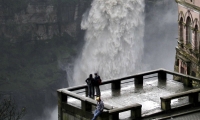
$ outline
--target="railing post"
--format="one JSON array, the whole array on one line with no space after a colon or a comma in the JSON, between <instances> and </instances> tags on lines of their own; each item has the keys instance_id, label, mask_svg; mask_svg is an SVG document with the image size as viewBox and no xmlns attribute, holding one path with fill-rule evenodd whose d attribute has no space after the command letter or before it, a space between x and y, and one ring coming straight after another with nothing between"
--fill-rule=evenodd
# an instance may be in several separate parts
<instances>
[{"instance_id":1,"label":"railing post","mask_svg":"<svg viewBox=\"0 0 200 120\"><path fill-rule=\"evenodd\" d=\"M67 102L67 95L63 93L61 93L62 102L68 103Z\"/></svg>"},{"instance_id":2,"label":"railing post","mask_svg":"<svg viewBox=\"0 0 200 120\"><path fill-rule=\"evenodd\" d=\"M139 84L143 84L143 75L139 75L135 77L135 85Z\"/></svg>"},{"instance_id":3,"label":"railing post","mask_svg":"<svg viewBox=\"0 0 200 120\"><path fill-rule=\"evenodd\" d=\"M62 112L62 101L61 92L59 91L57 91L58 99L58 120L62 120L62 115L63 117Z\"/></svg>"},{"instance_id":4,"label":"railing post","mask_svg":"<svg viewBox=\"0 0 200 120\"><path fill-rule=\"evenodd\" d=\"M112 113L110 117L111 117L111 120L119 120L119 112L114 112L116 113Z\"/></svg>"},{"instance_id":5,"label":"railing post","mask_svg":"<svg viewBox=\"0 0 200 120\"><path fill-rule=\"evenodd\" d=\"M195 105L197 102L198 104L198 101L199 93L193 93L189 95L189 102Z\"/></svg>"},{"instance_id":6,"label":"railing post","mask_svg":"<svg viewBox=\"0 0 200 120\"><path fill-rule=\"evenodd\" d=\"M120 90L121 88L121 81L115 81L111 83L111 86L112 90Z\"/></svg>"},{"instance_id":7,"label":"railing post","mask_svg":"<svg viewBox=\"0 0 200 120\"><path fill-rule=\"evenodd\" d=\"M183 78L183 82L185 86L190 87L192 86L192 79L191 81L189 77L185 78Z\"/></svg>"},{"instance_id":8,"label":"railing post","mask_svg":"<svg viewBox=\"0 0 200 120\"><path fill-rule=\"evenodd\" d=\"M101 120L110 120L109 112L108 111L104 111L99 115L101 116L99 116ZM98 118L96 119L98 120Z\"/></svg>"},{"instance_id":9,"label":"railing post","mask_svg":"<svg viewBox=\"0 0 200 120\"><path fill-rule=\"evenodd\" d=\"M85 111L92 111L92 104L89 103L89 102L82 100L81 101L81 109Z\"/></svg>"},{"instance_id":10,"label":"railing post","mask_svg":"<svg viewBox=\"0 0 200 120\"><path fill-rule=\"evenodd\" d=\"M139 105L138 107L131 109L131 118L134 119L140 119L141 117L141 109L142 105Z\"/></svg>"},{"instance_id":11,"label":"railing post","mask_svg":"<svg viewBox=\"0 0 200 120\"><path fill-rule=\"evenodd\" d=\"M172 109L171 108L171 100L169 99L164 99L160 98L161 100L161 109L165 111Z\"/></svg>"},{"instance_id":12,"label":"railing post","mask_svg":"<svg viewBox=\"0 0 200 120\"><path fill-rule=\"evenodd\" d=\"M62 91L57 91L58 99L58 120L63 120L63 115L62 106L62 102L68 103L67 102L67 95L61 92Z\"/></svg>"},{"instance_id":13,"label":"railing post","mask_svg":"<svg viewBox=\"0 0 200 120\"><path fill-rule=\"evenodd\" d=\"M161 81L161 80L166 81L167 77L167 76L166 72L162 71L159 71L158 74L158 80Z\"/></svg>"},{"instance_id":14,"label":"railing post","mask_svg":"<svg viewBox=\"0 0 200 120\"><path fill-rule=\"evenodd\" d=\"M85 87L85 96L88 97L88 87Z\"/></svg>"}]
</instances>

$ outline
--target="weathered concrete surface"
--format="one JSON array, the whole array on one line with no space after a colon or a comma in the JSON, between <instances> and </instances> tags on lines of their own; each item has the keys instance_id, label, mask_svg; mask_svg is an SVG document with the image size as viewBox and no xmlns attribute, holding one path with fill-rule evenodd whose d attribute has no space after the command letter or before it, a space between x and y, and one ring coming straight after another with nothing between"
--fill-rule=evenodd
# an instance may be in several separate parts
<instances>
[{"instance_id":1,"label":"weathered concrete surface","mask_svg":"<svg viewBox=\"0 0 200 120\"><path fill-rule=\"evenodd\" d=\"M165 82L160 82L155 78L153 79L144 80L143 87L138 86L136 87L133 82L127 83L122 85L121 91L116 91L112 92L107 88L110 86L101 86L102 95L102 99L105 103L113 106L114 107L122 107L127 106L131 104L137 103L142 104L142 114L143 116L154 113L155 112L161 111L161 108L160 103L161 105L160 97L164 96L171 95L174 93L178 93L184 91L192 89L193 88L190 88L184 87L182 83L177 82L173 80L168 80ZM185 97L181 98L172 100L172 107L174 106L178 106L182 104L188 103L188 99ZM122 119L126 118L130 116L130 112L123 112L122 114L121 112L119 118ZM77 106L80 106L80 101L72 100L72 99L68 101ZM108 90L102 90L104 89L108 89Z\"/></svg>"},{"instance_id":2,"label":"weathered concrete surface","mask_svg":"<svg viewBox=\"0 0 200 120\"><path fill-rule=\"evenodd\" d=\"M121 107L126 106L133 103L137 103L142 104L142 114L144 115L153 113L161 110L160 104L160 97L163 96L171 95L171 94L183 91L188 89L190 88L184 88L184 86L180 83L178 83L174 81L168 80L166 84L160 84L156 81L158 80L150 80L144 82L143 87L139 88L135 88L135 85L124 88L121 89L120 96L109 96L109 94L101 94L106 96L104 97L103 95L102 98L105 102L106 103L111 104L116 107ZM178 104L182 104L185 99L176 99L172 101L172 104L176 105ZM121 115L122 118L127 117L127 115Z\"/></svg>"}]
</instances>

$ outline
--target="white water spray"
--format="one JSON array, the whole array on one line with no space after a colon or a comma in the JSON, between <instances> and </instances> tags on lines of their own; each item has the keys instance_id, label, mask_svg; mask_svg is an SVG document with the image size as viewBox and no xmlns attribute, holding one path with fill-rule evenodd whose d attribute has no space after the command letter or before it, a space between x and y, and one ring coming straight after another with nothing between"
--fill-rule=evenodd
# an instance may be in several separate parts
<instances>
[{"instance_id":1,"label":"white water spray","mask_svg":"<svg viewBox=\"0 0 200 120\"><path fill-rule=\"evenodd\" d=\"M106 79L115 78L123 76L132 74L141 69L141 60L143 52L143 46L144 24L144 0L93 0L91 7L83 16L81 27L86 30L85 39L85 45L82 52L80 56L77 60L74 68L73 81L69 82L69 86L78 85L84 83L86 78L91 74L98 72L102 79Z\"/></svg>"}]
</instances>

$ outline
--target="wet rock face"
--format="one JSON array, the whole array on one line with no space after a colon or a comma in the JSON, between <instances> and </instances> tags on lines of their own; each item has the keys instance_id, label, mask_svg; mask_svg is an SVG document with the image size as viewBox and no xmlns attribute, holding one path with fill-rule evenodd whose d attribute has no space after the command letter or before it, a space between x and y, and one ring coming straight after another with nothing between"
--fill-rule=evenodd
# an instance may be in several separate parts
<instances>
[{"instance_id":1,"label":"wet rock face","mask_svg":"<svg viewBox=\"0 0 200 120\"><path fill-rule=\"evenodd\" d=\"M32 1L26 0L16 1L8 2L4 0L0 2L1 6L0 7L0 21L1 23L0 34L3 34L15 41L17 40L17 38L25 32L30 33L31 39L32 40L43 40L50 39L55 35L62 35L66 33L72 37L77 39L77 36L80 31L80 24L83 12L87 9L90 2L90 0L72 0L74 1L68 0L65 1L61 0L30 0ZM10 6L12 5L16 7L14 7Z\"/></svg>"},{"instance_id":2,"label":"wet rock face","mask_svg":"<svg viewBox=\"0 0 200 120\"><path fill-rule=\"evenodd\" d=\"M1 55L0 62L1 60L0 77L0 100L4 98L4 96L11 96L19 107L25 106L27 109L27 113L25 118L34 118L31 116L42 116L45 108L55 107L57 103L57 95L56 90L67 86L66 73L65 71L61 70L60 66L65 66L62 64L67 63L75 56L78 42L79 44L83 38L83 32L80 28L81 21L83 12L90 6L90 0L8 0L0 0L0 41Z\"/></svg>"},{"instance_id":3,"label":"wet rock face","mask_svg":"<svg viewBox=\"0 0 200 120\"><path fill-rule=\"evenodd\" d=\"M13 88L13 81L21 81L18 83L24 87L26 83L35 86L41 86L38 88L42 88L48 85L42 83L52 83L60 78L63 74L60 69L63 65L65 67L77 53L78 49L77 45L83 41L83 35L84 31L80 29L80 25L82 17L82 15L89 6L91 1L92 0L8 0L0 0L0 47L1 55L0 82L3 81L4 88L0 87L0 91L8 91L8 87L4 87L8 85ZM17 85L14 85L16 89L18 89ZM37 81L34 79L38 79Z\"/></svg>"}]
</instances>

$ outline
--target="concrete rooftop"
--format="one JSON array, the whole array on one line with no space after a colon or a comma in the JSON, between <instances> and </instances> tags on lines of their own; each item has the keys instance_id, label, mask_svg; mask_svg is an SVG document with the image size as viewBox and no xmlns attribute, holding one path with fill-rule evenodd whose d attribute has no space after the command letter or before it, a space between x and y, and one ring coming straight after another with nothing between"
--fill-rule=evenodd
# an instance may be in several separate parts
<instances>
[{"instance_id":1,"label":"concrete rooftop","mask_svg":"<svg viewBox=\"0 0 200 120\"><path fill-rule=\"evenodd\" d=\"M160 112L161 110L161 105L160 97L165 96L166 96L185 91L192 89L193 88L185 87L182 83L169 79L165 82L158 82L157 77L150 77L150 79L144 79L144 81L143 86L137 86L137 88L134 84L134 80L129 80L129 82L126 81L126 83L122 84L122 87L120 91L114 91L113 93L108 85L104 85L100 87L101 91L101 97L105 104L111 105L111 106L120 108L121 107L127 106L134 103L138 103L142 105L142 116L147 116L151 114ZM172 107L180 106L188 103L188 97L183 97L181 98L172 100ZM81 102L78 100L71 98L69 100L68 98L68 103L72 104L76 106L81 106ZM130 116L130 112L124 112L119 114L120 119L124 119ZM80 92L74 91L75 93L82 94L84 97L84 94Z\"/></svg>"}]
</instances>

